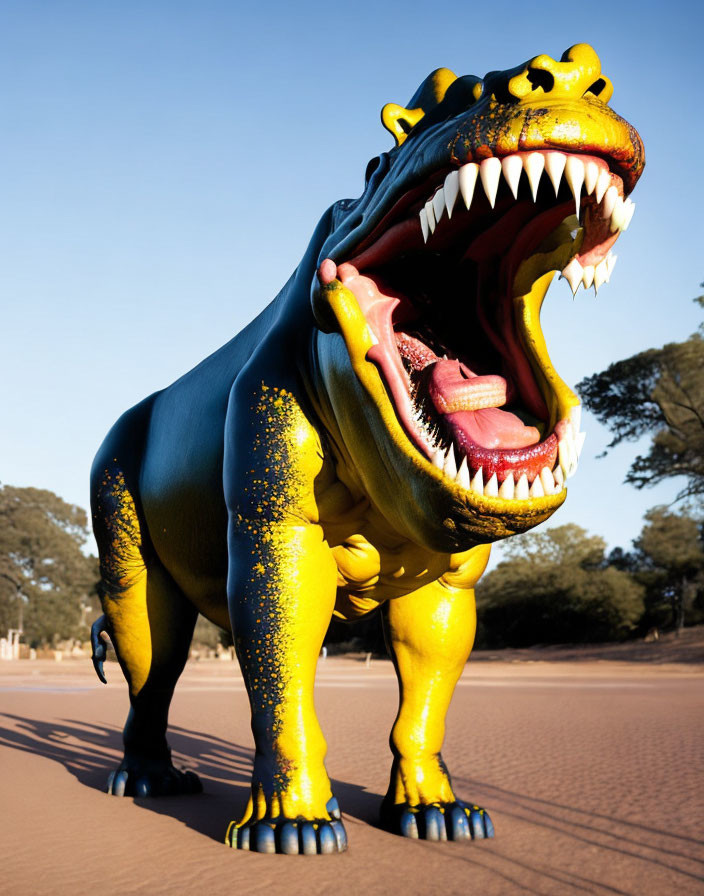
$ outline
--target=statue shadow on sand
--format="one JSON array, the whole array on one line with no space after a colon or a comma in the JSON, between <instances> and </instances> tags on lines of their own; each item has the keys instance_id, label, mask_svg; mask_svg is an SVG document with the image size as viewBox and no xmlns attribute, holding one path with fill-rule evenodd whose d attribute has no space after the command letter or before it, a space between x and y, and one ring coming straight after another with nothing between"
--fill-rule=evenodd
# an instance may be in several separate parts
<instances>
[{"instance_id":1,"label":"statue shadow on sand","mask_svg":"<svg viewBox=\"0 0 704 896\"><path fill-rule=\"evenodd\" d=\"M174 763L177 767L191 769L199 775L205 791L198 795L133 799L139 806L177 819L190 828L221 842L228 821L244 809L248 796L254 749L229 742L216 736L170 725L169 737ZM7 747L47 758L64 766L82 785L97 790L104 790L109 772L118 765L122 757L122 740L120 727L68 719L46 721L0 712L0 747ZM347 817L377 827L382 795L367 792L362 786L333 779L333 789Z\"/></svg>"},{"instance_id":2,"label":"statue shadow on sand","mask_svg":"<svg viewBox=\"0 0 704 896\"><path fill-rule=\"evenodd\" d=\"M556 837L566 837L575 843L619 854L681 875L684 883L702 877L701 840L676 833L662 825L644 824L556 800L541 799L468 778L457 777L454 784L492 807L501 818L544 828ZM203 794L133 800L142 808L177 819L186 826L211 839L222 843L227 822L244 808L248 796L253 750L209 734L172 726L169 736L175 764L198 772L204 786ZM123 755L120 727L66 719L44 721L8 713L0 713L0 746L30 753L59 763L83 786L98 791L104 790L109 771L116 767ZM490 867L513 887L528 871L560 885L570 884L589 891L601 884L587 875L582 877L565 868L553 868L512 858L504 850L494 845ZM381 795L368 792L361 786L333 779L333 788L348 824L367 824L377 827ZM478 851L457 854L463 862L485 864L489 859Z\"/></svg>"}]
</instances>

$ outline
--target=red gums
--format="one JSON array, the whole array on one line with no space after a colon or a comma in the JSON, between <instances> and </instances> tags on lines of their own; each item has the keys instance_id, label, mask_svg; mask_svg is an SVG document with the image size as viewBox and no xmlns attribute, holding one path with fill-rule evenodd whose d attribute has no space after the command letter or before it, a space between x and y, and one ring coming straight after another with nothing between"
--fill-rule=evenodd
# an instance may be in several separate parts
<instances>
[{"instance_id":1,"label":"red gums","mask_svg":"<svg viewBox=\"0 0 704 896\"><path fill-rule=\"evenodd\" d=\"M556 463L558 454L558 440L554 433L542 442L525 448L515 449L505 449L485 448L467 439L462 430L453 428L454 439L460 448L459 456L466 455L472 477L481 467L484 484L495 473L500 484L511 472L516 482L525 473L530 484L545 466L552 471Z\"/></svg>"}]
</instances>

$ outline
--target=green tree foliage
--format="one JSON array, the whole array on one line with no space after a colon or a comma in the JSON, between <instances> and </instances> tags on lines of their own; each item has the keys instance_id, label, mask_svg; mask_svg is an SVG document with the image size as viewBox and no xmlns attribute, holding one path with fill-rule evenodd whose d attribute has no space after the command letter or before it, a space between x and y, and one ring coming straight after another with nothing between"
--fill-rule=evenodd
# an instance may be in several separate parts
<instances>
[{"instance_id":1,"label":"green tree foliage","mask_svg":"<svg viewBox=\"0 0 704 896\"><path fill-rule=\"evenodd\" d=\"M686 621L693 622L700 621L702 614L696 600L704 587L704 547L700 522L683 513L674 513L663 507L655 507L646 513L646 522L638 539L634 540L635 557L638 562L637 576L646 589L647 622L651 625L674 628L679 633Z\"/></svg>"},{"instance_id":2,"label":"green tree foliage","mask_svg":"<svg viewBox=\"0 0 704 896\"><path fill-rule=\"evenodd\" d=\"M606 564L604 539L590 535L576 524L567 525L527 535L506 544L507 558L481 580L477 587L477 601L480 625L478 645L490 647L512 646L517 647L543 643L576 643L623 639L634 631L643 613L643 587L626 572Z\"/></svg>"},{"instance_id":3,"label":"green tree foliage","mask_svg":"<svg viewBox=\"0 0 704 896\"><path fill-rule=\"evenodd\" d=\"M36 645L70 637L86 637L88 633L83 609L95 595L95 586L98 575L96 558L85 556L81 549L88 536L86 513L78 506L68 504L52 492L33 488L21 488L0 485L0 633L5 634L8 628L23 627L26 642Z\"/></svg>"},{"instance_id":4,"label":"green tree foliage","mask_svg":"<svg viewBox=\"0 0 704 896\"><path fill-rule=\"evenodd\" d=\"M611 365L604 371L582 380L577 387L587 408L615 434L609 449L624 441L633 441L647 435L652 436L648 453L636 457L626 477L626 481L640 488L677 476L685 476L687 484L676 497L704 501L704 324L697 332L681 343L671 343L657 349L650 349ZM694 300L704 307L704 295Z\"/></svg>"}]
</instances>

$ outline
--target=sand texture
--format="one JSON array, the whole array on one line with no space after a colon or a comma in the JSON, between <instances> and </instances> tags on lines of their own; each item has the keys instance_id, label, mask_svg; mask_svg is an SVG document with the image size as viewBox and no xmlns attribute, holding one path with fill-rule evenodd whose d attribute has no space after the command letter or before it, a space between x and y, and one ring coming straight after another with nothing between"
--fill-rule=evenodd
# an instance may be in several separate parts
<instances>
[{"instance_id":1,"label":"sand texture","mask_svg":"<svg viewBox=\"0 0 704 896\"><path fill-rule=\"evenodd\" d=\"M252 746L245 691L235 663L191 661L181 680L173 703L171 743L176 763L198 771L207 792L197 796L138 800L109 797L102 791L109 771L120 760L121 730L129 702L118 665L106 665L109 683L103 687L95 678L89 660L4 662L0 667L0 869L4 894L209 894L468 894L704 894L704 667L688 662L657 665L608 660L515 662L487 659L469 664L457 690L450 715L444 753L458 795L488 808L497 830L496 840L463 844L408 841L379 830L376 818L389 770L388 734L396 712L397 690L390 662L329 658L320 664L316 700L329 748L327 764L347 828L350 846L345 855L314 857L265 856L233 851L222 843L228 821L237 816L246 801Z\"/></svg>"}]
</instances>

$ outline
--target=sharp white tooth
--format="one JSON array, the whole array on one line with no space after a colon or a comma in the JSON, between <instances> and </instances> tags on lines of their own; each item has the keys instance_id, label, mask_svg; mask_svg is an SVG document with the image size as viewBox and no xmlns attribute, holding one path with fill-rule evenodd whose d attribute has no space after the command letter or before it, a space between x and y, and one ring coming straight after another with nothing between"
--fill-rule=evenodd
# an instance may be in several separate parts
<instances>
[{"instance_id":1,"label":"sharp white tooth","mask_svg":"<svg viewBox=\"0 0 704 896\"><path fill-rule=\"evenodd\" d=\"M624 218L621 229L625 231L629 226L633 216L635 208L635 204L630 199L626 199L624 206Z\"/></svg>"},{"instance_id":2,"label":"sharp white tooth","mask_svg":"<svg viewBox=\"0 0 704 896\"><path fill-rule=\"evenodd\" d=\"M561 491L564 485L564 477L563 472L560 466L558 465L553 472L556 488L556 492Z\"/></svg>"},{"instance_id":3,"label":"sharp white tooth","mask_svg":"<svg viewBox=\"0 0 704 896\"><path fill-rule=\"evenodd\" d=\"M579 432L581 425L582 408L579 404L572 407L570 411L570 418L574 432Z\"/></svg>"},{"instance_id":4,"label":"sharp white tooth","mask_svg":"<svg viewBox=\"0 0 704 896\"><path fill-rule=\"evenodd\" d=\"M559 190L561 178L566 164L567 158L565 154L558 152L550 152L545 155L545 168L552 183L555 191L556 197Z\"/></svg>"},{"instance_id":5,"label":"sharp white tooth","mask_svg":"<svg viewBox=\"0 0 704 896\"><path fill-rule=\"evenodd\" d=\"M610 224L610 230L612 233L618 230L620 231L623 229L623 225L627 211L625 208L625 204L621 198L619 197L616 202L611 215Z\"/></svg>"},{"instance_id":6,"label":"sharp white tooth","mask_svg":"<svg viewBox=\"0 0 704 896\"><path fill-rule=\"evenodd\" d=\"M378 345L379 341L376 336L374 332L370 326L367 326L367 331L372 345Z\"/></svg>"},{"instance_id":7,"label":"sharp white tooth","mask_svg":"<svg viewBox=\"0 0 704 896\"><path fill-rule=\"evenodd\" d=\"M497 477L496 473L493 473L486 485L484 491L485 496L493 497L497 497L499 493Z\"/></svg>"},{"instance_id":8,"label":"sharp white tooth","mask_svg":"<svg viewBox=\"0 0 704 896\"><path fill-rule=\"evenodd\" d=\"M583 269L582 283L586 291L592 284L594 280L595 272L595 267L592 265L586 265Z\"/></svg>"},{"instance_id":9,"label":"sharp white tooth","mask_svg":"<svg viewBox=\"0 0 704 896\"><path fill-rule=\"evenodd\" d=\"M435 220L439 222L445 209L445 200L443 187L441 187L435 194L432 201Z\"/></svg>"},{"instance_id":10,"label":"sharp white tooth","mask_svg":"<svg viewBox=\"0 0 704 896\"><path fill-rule=\"evenodd\" d=\"M429 231L427 212L425 208L422 208L419 213L420 222L424 240L424 242L427 242Z\"/></svg>"},{"instance_id":11,"label":"sharp white tooth","mask_svg":"<svg viewBox=\"0 0 704 896\"><path fill-rule=\"evenodd\" d=\"M515 487L515 498L520 500L529 499L529 485L527 476L524 472L520 477Z\"/></svg>"},{"instance_id":12,"label":"sharp white tooth","mask_svg":"<svg viewBox=\"0 0 704 896\"><path fill-rule=\"evenodd\" d=\"M606 191L601 206L602 212L602 217L605 219L610 219L618 197L618 192L616 186L610 186Z\"/></svg>"},{"instance_id":13,"label":"sharp white tooth","mask_svg":"<svg viewBox=\"0 0 704 896\"><path fill-rule=\"evenodd\" d=\"M545 166L545 159L542 153L537 152L533 152L523 157L523 163L530 185L534 202L536 201L537 193L541 176Z\"/></svg>"},{"instance_id":14,"label":"sharp white tooth","mask_svg":"<svg viewBox=\"0 0 704 896\"><path fill-rule=\"evenodd\" d=\"M541 476L536 476L533 482L530 487L529 494L530 498L537 498L545 496L545 491L542 483Z\"/></svg>"},{"instance_id":15,"label":"sharp white tooth","mask_svg":"<svg viewBox=\"0 0 704 896\"><path fill-rule=\"evenodd\" d=\"M598 164L593 161L586 161L584 164L584 185L586 194L589 195L593 193L598 179L600 170Z\"/></svg>"},{"instance_id":16,"label":"sharp white tooth","mask_svg":"<svg viewBox=\"0 0 704 896\"><path fill-rule=\"evenodd\" d=\"M444 474L451 479L454 479L457 473L456 462L453 445L450 446L447 452L443 469Z\"/></svg>"},{"instance_id":17,"label":"sharp white tooth","mask_svg":"<svg viewBox=\"0 0 704 896\"><path fill-rule=\"evenodd\" d=\"M575 256L563 270L560 275L567 280L574 296L582 280L583 274L583 268Z\"/></svg>"},{"instance_id":18,"label":"sharp white tooth","mask_svg":"<svg viewBox=\"0 0 704 896\"><path fill-rule=\"evenodd\" d=\"M445 459L445 454L441 448L437 448L432 457L432 462L438 469L442 470L444 465Z\"/></svg>"},{"instance_id":19,"label":"sharp white tooth","mask_svg":"<svg viewBox=\"0 0 704 896\"><path fill-rule=\"evenodd\" d=\"M558 449L559 464L566 479L574 474L576 467L576 460L573 441L570 436L566 436L559 442Z\"/></svg>"},{"instance_id":20,"label":"sharp white tooth","mask_svg":"<svg viewBox=\"0 0 704 896\"><path fill-rule=\"evenodd\" d=\"M605 169L600 167L600 169L594 193L597 203L601 203L602 200L606 191L610 187L611 178L610 173Z\"/></svg>"},{"instance_id":21,"label":"sharp white tooth","mask_svg":"<svg viewBox=\"0 0 704 896\"><path fill-rule=\"evenodd\" d=\"M606 259L605 259L607 267L608 275L607 279L609 280L613 272L614 267L616 263L618 256L609 252Z\"/></svg>"},{"instance_id":22,"label":"sharp white tooth","mask_svg":"<svg viewBox=\"0 0 704 896\"><path fill-rule=\"evenodd\" d=\"M459 173L459 188L466 207L469 211L472 201L475 187L479 170L479 165L475 163L468 163L460 168Z\"/></svg>"},{"instance_id":23,"label":"sharp white tooth","mask_svg":"<svg viewBox=\"0 0 704 896\"><path fill-rule=\"evenodd\" d=\"M444 183L444 188L445 202L448 214L448 218L450 218L459 192L459 172L453 169L447 176Z\"/></svg>"},{"instance_id":24,"label":"sharp white tooth","mask_svg":"<svg viewBox=\"0 0 704 896\"><path fill-rule=\"evenodd\" d=\"M581 191L585 176L584 164L582 160L575 156L568 156L565 168L565 177L572 192L575 200L577 218L579 219L580 209Z\"/></svg>"},{"instance_id":25,"label":"sharp white tooth","mask_svg":"<svg viewBox=\"0 0 704 896\"><path fill-rule=\"evenodd\" d=\"M575 441L575 446L577 458L579 458L581 454L585 440L586 436L586 432L581 432L577 434Z\"/></svg>"},{"instance_id":26,"label":"sharp white tooth","mask_svg":"<svg viewBox=\"0 0 704 896\"><path fill-rule=\"evenodd\" d=\"M548 467L543 467L540 473L540 477L543 488L546 495L551 495L555 490L556 486L554 477L552 472Z\"/></svg>"},{"instance_id":27,"label":"sharp white tooth","mask_svg":"<svg viewBox=\"0 0 704 896\"><path fill-rule=\"evenodd\" d=\"M559 442L558 447L558 453L559 467L566 478L568 477L571 465L571 460L568 442L566 438L562 438Z\"/></svg>"},{"instance_id":28,"label":"sharp white tooth","mask_svg":"<svg viewBox=\"0 0 704 896\"><path fill-rule=\"evenodd\" d=\"M431 233L434 233L435 228L436 224L432 200L428 200L425 204L425 210L426 210L429 228Z\"/></svg>"},{"instance_id":29,"label":"sharp white tooth","mask_svg":"<svg viewBox=\"0 0 704 896\"><path fill-rule=\"evenodd\" d=\"M501 167L504 177L508 184L515 199L517 199L517 195L520 178L523 168L521 157L516 155L511 155L504 157L501 161Z\"/></svg>"},{"instance_id":30,"label":"sharp white tooth","mask_svg":"<svg viewBox=\"0 0 704 896\"><path fill-rule=\"evenodd\" d=\"M507 477L502 481L498 494L500 498L507 499L513 499L515 490L513 473L509 473Z\"/></svg>"},{"instance_id":31,"label":"sharp white tooth","mask_svg":"<svg viewBox=\"0 0 704 896\"><path fill-rule=\"evenodd\" d=\"M463 489L468 490L470 487L470 479L466 455L463 459L456 476L455 480Z\"/></svg>"},{"instance_id":32,"label":"sharp white tooth","mask_svg":"<svg viewBox=\"0 0 704 896\"><path fill-rule=\"evenodd\" d=\"M480 495L484 495L483 474L483 468L480 467L475 474L471 481L470 485L471 489L475 494Z\"/></svg>"},{"instance_id":33,"label":"sharp white tooth","mask_svg":"<svg viewBox=\"0 0 704 896\"><path fill-rule=\"evenodd\" d=\"M500 160L495 157L491 157L482 161L479 168L480 177L483 188L486 195L492 208L494 207L496 196L498 189L502 168Z\"/></svg>"},{"instance_id":34,"label":"sharp white tooth","mask_svg":"<svg viewBox=\"0 0 704 896\"><path fill-rule=\"evenodd\" d=\"M602 260L599 264L595 266L594 279L594 284L595 294L597 294L599 289L603 284L604 282L608 282L609 276L607 264L607 260Z\"/></svg>"}]
</instances>

